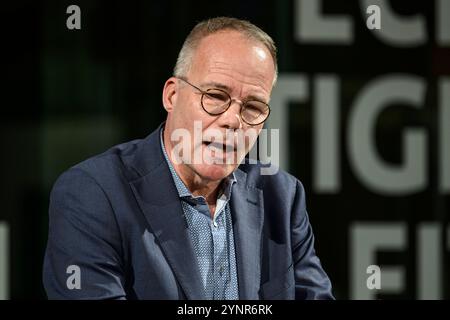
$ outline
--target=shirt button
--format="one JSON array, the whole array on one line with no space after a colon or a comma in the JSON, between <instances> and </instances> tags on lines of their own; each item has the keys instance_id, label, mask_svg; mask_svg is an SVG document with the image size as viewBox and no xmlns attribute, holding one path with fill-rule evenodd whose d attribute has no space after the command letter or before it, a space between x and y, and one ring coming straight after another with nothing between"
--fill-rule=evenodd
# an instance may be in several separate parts
<instances>
[{"instance_id":1,"label":"shirt button","mask_svg":"<svg viewBox=\"0 0 450 320\"><path fill-rule=\"evenodd\" d=\"M213 225L216 229L218 226L218 225L216 221L213 221Z\"/></svg>"}]
</instances>

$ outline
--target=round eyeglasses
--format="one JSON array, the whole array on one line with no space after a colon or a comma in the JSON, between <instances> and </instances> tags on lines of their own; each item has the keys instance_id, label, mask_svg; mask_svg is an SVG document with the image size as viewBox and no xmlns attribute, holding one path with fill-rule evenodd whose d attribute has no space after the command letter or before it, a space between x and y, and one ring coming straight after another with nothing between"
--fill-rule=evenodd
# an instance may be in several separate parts
<instances>
[{"instance_id":1,"label":"round eyeglasses","mask_svg":"<svg viewBox=\"0 0 450 320\"><path fill-rule=\"evenodd\" d=\"M204 111L211 115L217 116L227 111L233 101L236 101L224 90L216 88L212 88L205 90L203 90L192 84L185 79L177 77L177 79L181 80L196 89L202 93L201 100L201 104ZM240 109L240 116L243 121L249 125L254 126L261 124L266 121L270 113L270 108L268 104L258 100L247 100L242 102L242 105Z\"/></svg>"}]
</instances>

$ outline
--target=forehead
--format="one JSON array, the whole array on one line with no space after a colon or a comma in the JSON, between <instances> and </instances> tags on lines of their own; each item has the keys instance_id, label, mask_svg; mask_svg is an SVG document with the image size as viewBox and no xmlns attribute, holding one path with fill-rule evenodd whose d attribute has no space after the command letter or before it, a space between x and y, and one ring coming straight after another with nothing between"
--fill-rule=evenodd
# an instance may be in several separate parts
<instances>
[{"instance_id":1,"label":"forehead","mask_svg":"<svg viewBox=\"0 0 450 320\"><path fill-rule=\"evenodd\" d=\"M198 81L214 81L225 82L228 86L241 85L247 85L256 87L260 87L265 91L270 92L274 75L274 63L271 55L265 45L237 31L231 30L227 30L218 32L201 39L194 53L189 74Z\"/></svg>"}]
</instances>

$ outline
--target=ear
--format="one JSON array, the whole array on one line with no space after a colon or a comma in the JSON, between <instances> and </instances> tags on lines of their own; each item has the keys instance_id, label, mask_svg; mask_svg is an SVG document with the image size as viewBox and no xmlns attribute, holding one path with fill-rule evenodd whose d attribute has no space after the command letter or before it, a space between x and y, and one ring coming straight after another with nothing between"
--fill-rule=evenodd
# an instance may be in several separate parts
<instances>
[{"instance_id":1,"label":"ear","mask_svg":"<svg viewBox=\"0 0 450 320\"><path fill-rule=\"evenodd\" d=\"M174 77L170 77L165 83L162 95L162 99L163 105L166 110L168 113L172 112L178 96L178 92L177 79Z\"/></svg>"}]
</instances>

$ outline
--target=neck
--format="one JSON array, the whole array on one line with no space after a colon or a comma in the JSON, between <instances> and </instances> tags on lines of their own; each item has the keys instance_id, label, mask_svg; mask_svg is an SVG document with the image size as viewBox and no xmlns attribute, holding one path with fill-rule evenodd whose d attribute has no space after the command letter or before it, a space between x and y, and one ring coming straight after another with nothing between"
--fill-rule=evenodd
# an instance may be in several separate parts
<instances>
[{"instance_id":1,"label":"neck","mask_svg":"<svg viewBox=\"0 0 450 320\"><path fill-rule=\"evenodd\" d=\"M180 176L184 183L194 196L203 196L206 200L209 205L215 205L216 203L218 193L220 189L221 181L206 181L202 180L199 176L195 174L194 178L190 180L188 179L185 180Z\"/></svg>"}]
</instances>

